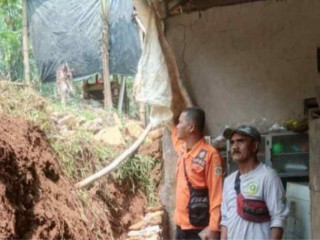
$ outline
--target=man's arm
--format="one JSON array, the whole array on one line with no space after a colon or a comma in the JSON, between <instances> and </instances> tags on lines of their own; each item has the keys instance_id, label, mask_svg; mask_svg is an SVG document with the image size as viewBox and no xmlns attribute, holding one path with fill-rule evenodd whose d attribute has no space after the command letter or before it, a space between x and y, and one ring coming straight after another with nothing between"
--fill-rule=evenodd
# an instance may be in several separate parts
<instances>
[{"instance_id":1,"label":"man's arm","mask_svg":"<svg viewBox=\"0 0 320 240\"><path fill-rule=\"evenodd\" d=\"M270 240L281 240L282 238L283 233L283 229L278 227L273 227L272 229L271 227L270 234Z\"/></svg>"},{"instance_id":2,"label":"man's arm","mask_svg":"<svg viewBox=\"0 0 320 240\"><path fill-rule=\"evenodd\" d=\"M177 154L179 154L179 150L180 150L182 143L182 141L178 139L177 132L177 130L175 126L172 126L171 131L171 138L173 146L174 149Z\"/></svg>"},{"instance_id":3,"label":"man's arm","mask_svg":"<svg viewBox=\"0 0 320 240\"><path fill-rule=\"evenodd\" d=\"M281 239L282 237L285 220L289 212L288 205L287 207L284 189L281 181L279 177L278 177L275 172L274 176L270 177L266 182L264 189L265 202L266 202L271 218L270 223L270 239Z\"/></svg>"},{"instance_id":4,"label":"man's arm","mask_svg":"<svg viewBox=\"0 0 320 240\"><path fill-rule=\"evenodd\" d=\"M222 225L221 228L221 238L219 239L223 240L227 240L227 231L228 231L227 227Z\"/></svg>"},{"instance_id":5,"label":"man's arm","mask_svg":"<svg viewBox=\"0 0 320 240\"><path fill-rule=\"evenodd\" d=\"M201 239L204 240L219 240L220 238L220 232L216 231L212 231L208 229L210 228L208 227L203 230L205 232L201 235Z\"/></svg>"},{"instance_id":6,"label":"man's arm","mask_svg":"<svg viewBox=\"0 0 320 240\"><path fill-rule=\"evenodd\" d=\"M210 209L210 214L209 229L212 233L211 236L216 236L216 232L220 232L220 224L221 214L220 210L222 198L223 176L222 162L221 158L217 152L213 152L209 160L208 158L207 164L205 168L206 183L208 188L209 195Z\"/></svg>"},{"instance_id":7,"label":"man's arm","mask_svg":"<svg viewBox=\"0 0 320 240\"><path fill-rule=\"evenodd\" d=\"M227 240L228 238L227 215L228 210L227 203L227 188L228 180L226 179L223 186L222 202L221 211L221 220L220 224L221 232L221 240Z\"/></svg>"}]
</instances>

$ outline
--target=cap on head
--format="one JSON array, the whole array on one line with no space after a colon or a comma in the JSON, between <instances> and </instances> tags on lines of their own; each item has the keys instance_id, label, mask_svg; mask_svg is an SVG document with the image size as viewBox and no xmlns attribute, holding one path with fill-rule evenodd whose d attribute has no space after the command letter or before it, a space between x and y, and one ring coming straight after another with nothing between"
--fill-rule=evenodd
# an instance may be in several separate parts
<instances>
[{"instance_id":1,"label":"cap on head","mask_svg":"<svg viewBox=\"0 0 320 240\"><path fill-rule=\"evenodd\" d=\"M260 143L261 137L261 136L258 130L254 127L246 125L242 125L235 129L231 128L226 128L223 133L223 135L226 139L231 140L233 134L236 133L242 134L248 136L252 138L256 141L259 141Z\"/></svg>"}]
</instances>

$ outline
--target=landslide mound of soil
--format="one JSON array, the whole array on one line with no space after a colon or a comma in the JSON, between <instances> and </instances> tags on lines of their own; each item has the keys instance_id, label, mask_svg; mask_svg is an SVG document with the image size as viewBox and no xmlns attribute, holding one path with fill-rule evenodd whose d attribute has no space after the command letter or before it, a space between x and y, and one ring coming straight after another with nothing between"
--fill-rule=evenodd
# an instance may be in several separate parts
<instances>
[{"instance_id":1,"label":"landslide mound of soil","mask_svg":"<svg viewBox=\"0 0 320 240\"><path fill-rule=\"evenodd\" d=\"M75 190L67 179L59 174L59 169L53 155L47 139L43 132L28 122L5 115L0 115L0 226L0 239L111 239L112 235L107 216L104 210L97 205L91 205L87 208L83 208L81 203L76 194ZM99 214L92 213L92 209L96 209Z\"/></svg>"}]
</instances>

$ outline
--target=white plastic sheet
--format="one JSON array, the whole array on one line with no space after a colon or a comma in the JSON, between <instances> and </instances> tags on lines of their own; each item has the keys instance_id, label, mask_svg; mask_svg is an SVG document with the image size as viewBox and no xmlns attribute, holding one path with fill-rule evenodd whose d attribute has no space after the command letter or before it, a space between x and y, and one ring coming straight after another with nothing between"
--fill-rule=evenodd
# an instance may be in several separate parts
<instances>
[{"instance_id":1,"label":"white plastic sheet","mask_svg":"<svg viewBox=\"0 0 320 240\"><path fill-rule=\"evenodd\" d=\"M151 112L150 119L153 126L154 127L163 122L166 122L172 119L171 103L172 101L172 92L168 68L166 63L164 54L161 45L158 34L159 29L158 29L154 11L151 10L149 17L147 29L142 55L140 59L134 87L135 97L138 102L142 102L151 105Z\"/></svg>"}]
</instances>

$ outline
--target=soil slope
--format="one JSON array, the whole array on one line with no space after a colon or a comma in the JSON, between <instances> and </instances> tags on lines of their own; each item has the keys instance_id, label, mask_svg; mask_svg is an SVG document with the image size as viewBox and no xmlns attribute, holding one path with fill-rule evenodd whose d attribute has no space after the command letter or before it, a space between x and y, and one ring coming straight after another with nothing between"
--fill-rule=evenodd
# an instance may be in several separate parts
<instances>
[{"instance_id":1,"label":"soil slope","mask_svg":"<svg viewBox=\"0 0 320 240\"><path fill-rule=\"evenodd\" d=\"M112 239L112 234L108 220L107 214L103 208L95 201L88 203L89 207L84 207L85 203L81 202L77 196L77 192L66 178L61 174L52 152L45 134L37 127L21 119L16 119L7 115L0 115L0 227L0 239Z\"/></svg>"}]
</instances>

